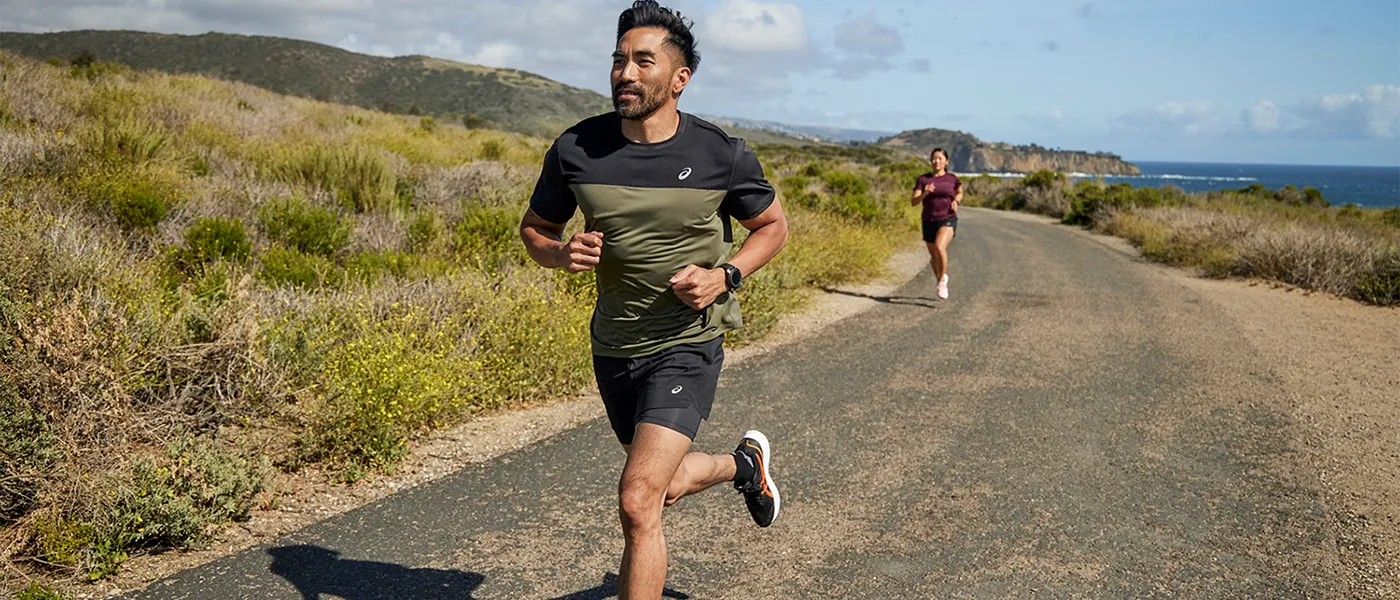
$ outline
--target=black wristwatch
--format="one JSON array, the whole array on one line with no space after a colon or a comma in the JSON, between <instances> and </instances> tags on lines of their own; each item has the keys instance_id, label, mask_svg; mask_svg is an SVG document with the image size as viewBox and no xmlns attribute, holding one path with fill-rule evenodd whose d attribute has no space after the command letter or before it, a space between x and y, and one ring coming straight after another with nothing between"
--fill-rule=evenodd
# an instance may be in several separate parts
<instances>
[{"instance_id":1,"label":"black wristwatch","mask_svg":"<svg viewBox=\"0 0 1400 600\"><path fill-rule=\"evenodd\" d=\"M737 290L740 286L742 282L743 276L740 270L728 262L718 266L725 271L726 286L729 291Z\"/></svg>"}]
</instances>

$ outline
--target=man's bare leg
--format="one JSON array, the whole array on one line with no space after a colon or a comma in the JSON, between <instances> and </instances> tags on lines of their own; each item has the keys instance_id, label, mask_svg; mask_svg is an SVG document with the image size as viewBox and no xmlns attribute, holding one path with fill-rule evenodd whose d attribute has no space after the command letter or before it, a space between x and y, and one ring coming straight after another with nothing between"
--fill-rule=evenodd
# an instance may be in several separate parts
<instances>
[{"instance_id":1,"label":"man's bare leg","mask_svg":"<svg viewBox=\"0 0 1400 600\"><path fill-rule=\"evenodd\" d=\"M619 574L619 600L654 600L660 598L664 588L668 558L662 527L662 510L669 487L687 454L691 441L685 434L651 423L642 423L637 426L632 445L627 447L628 456L619 485L619 510L625 541L625 546Z\"/></svg>"}]
</instances>

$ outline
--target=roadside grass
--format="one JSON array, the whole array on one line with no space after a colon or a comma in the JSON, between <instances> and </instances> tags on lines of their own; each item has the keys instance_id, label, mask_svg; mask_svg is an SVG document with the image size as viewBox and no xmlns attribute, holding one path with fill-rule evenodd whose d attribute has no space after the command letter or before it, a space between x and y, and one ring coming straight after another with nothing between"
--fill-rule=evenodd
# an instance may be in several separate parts
<instances>
[{"instance_id":1,"label":"roadside grass","mask_svg":"<svg viewBox=\"0 0 1400 600\"><path fill-rule=\"evenodd\" d=\"M1316 189L1290 186L1273 191L1256 184L1242 189L1190 194L1169 185L1157 190L1085 179L1072 182L1064 174L1044 171L1019 179L983 176L967 178L967 205L1039 213L1129 240L1148 257L1167 264L1194 269L1206 276L1266 279L1383 306L1400 305L1400 209L1367 209L1354 206L1331 206Z\"/></svg>"}]
</instances>

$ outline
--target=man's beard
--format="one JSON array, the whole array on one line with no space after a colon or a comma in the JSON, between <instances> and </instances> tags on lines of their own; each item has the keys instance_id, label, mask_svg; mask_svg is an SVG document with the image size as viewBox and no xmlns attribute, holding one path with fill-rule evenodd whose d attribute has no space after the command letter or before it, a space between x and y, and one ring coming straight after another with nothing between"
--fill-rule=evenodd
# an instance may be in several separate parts
<instances>
[{"instance_id":1,"label":"man's beard","mask_svg":"<svg viewBox=\"0 0 1400 600\"><path fill-rule=\"evenodd\" d=\"M664 105L666 100L665 87L660 85L650 89L640 84L632 84L615 88L612 97L615 110L623 119L638 120L648 117ZM622 91L627 91L637 95L637 99L625 104L619 97Z\"/></svg>"}]
</instances>

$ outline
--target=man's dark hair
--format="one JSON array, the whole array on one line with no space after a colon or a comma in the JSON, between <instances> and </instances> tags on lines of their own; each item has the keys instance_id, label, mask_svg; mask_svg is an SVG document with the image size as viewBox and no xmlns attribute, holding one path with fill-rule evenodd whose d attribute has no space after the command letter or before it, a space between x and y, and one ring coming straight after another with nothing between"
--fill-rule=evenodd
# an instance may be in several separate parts
<instances>
[{"instance_id":1,"label":"man's dark hair","mask_svg":"<svg viewBox=\"0 0 1400 600\"><path fill-rule=\"evenodd\" d=\"M665 29L668 33L665 44L675 50L684 59L684 65L693 72L697 70L700 58L691 29L693 21L683 18L680 12L661 6L654 0L638 0L633 3L632 7L623 11L619 17L617 37L618 42L629 31L635 28L654 27Z\"/></svg>"}]
</instances>

